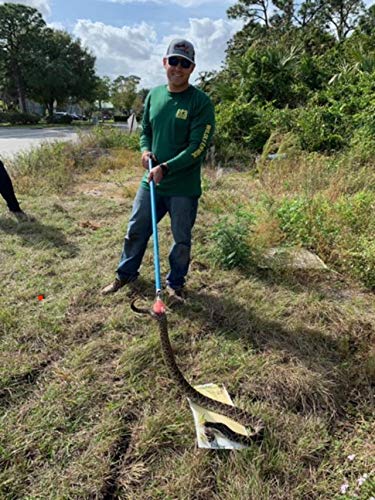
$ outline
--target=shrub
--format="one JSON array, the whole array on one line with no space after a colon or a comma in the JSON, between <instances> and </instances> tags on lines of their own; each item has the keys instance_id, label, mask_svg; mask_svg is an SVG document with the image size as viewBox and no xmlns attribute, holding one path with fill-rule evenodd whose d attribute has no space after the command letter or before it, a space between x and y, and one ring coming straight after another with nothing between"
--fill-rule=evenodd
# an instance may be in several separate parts
<instances>
[{"instance_id":1,"label":"shrub","mask_svg":"<svg viewBox=\"0 0 375 500\"><path fill-rule=\"evenodd\" d=\"M361 237L358 241L356 248L348 252L347 258L349 266L353 274L357 277L371 290L375 290L375 242L374 238Z\"/></svg>"},{"instance_id":2,"label":"shrub","mask_svg":"<svg viewBox=\"0 0 375 500\"><path fill-rule=\"evenodd\" d=\"M12 125L19 125L36 124L40 121L41 117L37 115L29 113L9 112L2 112L0 115L0 123L9 123Z\"/></svg>"},{"instance_id":3,"label":"shrub","mask_svg":"<svg viewBox=\"0 0 375 500\"><path fill-rule=\"evenodd\" d=\"M317 106L313 106L305 110L300 110L297 120L296 127L296 131L303 149L311 152L316 151L336 151L340 149L346 144L351 127L349 126L348 117L328 106L323 107Z\"/></svg>"},{"instance_id":4,"label":"shrub","mask_svg":"<svg viewBox=\"0 0 375 500\"><path fill-rule=\"evenodd\" d=\"M225 102L218 105L216 109L216 132L214 138L216 150L219 160L228 161L228 158L234 157L243 158L241 154L247 150L251 154L261 151L271 132L269 120L270 109L267 107L263 108L259 107L253 102L248 103L234 102Z\"/></svg>"},{"instance_id":5,"label":"shrub","mask_svg":"<svg viewBox=\"0 0 375 500\"><path fill-rule=\"evenodd\" d=\"M237 267L242 268L246 268L252 260L252 250L249 245L248 241L254 225L255 219L254 215L240 208L234 213L234 216L223 216L215 226L212 236L212 240L216 243L210 255L216 263L225 269L231 269Z\"/></svg>"}]
</instances>

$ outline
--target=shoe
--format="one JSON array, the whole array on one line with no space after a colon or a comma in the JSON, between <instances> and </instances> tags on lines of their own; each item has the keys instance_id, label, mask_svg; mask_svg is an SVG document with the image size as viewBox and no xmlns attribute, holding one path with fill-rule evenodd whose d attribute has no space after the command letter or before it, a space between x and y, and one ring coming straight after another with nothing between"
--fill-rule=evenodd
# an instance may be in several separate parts
<instances>
[{"instance_id":1,"label":"shoe","mask_svg":"<svg viewBox=\"0 0 375 500\"><path fill-rule=\"evenodd\" d=\"M170 299L171 299L173 303L184 303L186 299L185 293L182 287L177 288L173 288L169 285L166 286L166 291L169 298Z\"/></svg>"},{"instance_id":2,"label":"shoe","mask_svg":"<svg viewBox=\"0 0 375 500\"><path fill-rule=\"evenodd\" d=\"M13 211L12 214L16 217L19 222L34 222L35 220L35 218L25 213L25 212L21 210L19 211Z\"/></svg>"},{"instance_id":3,"label":"shoe","mask_svg":"<svg viewBox=\"0 0 375 500\"><path fill-rule=\"evenodd\" d=\"M136 280L130 280L130 281L127 279L121 280L117 278L115 278L115 280L111 283L101 290L101 295L105 295L117 292L117 291L125 285L131 283Z\"/></svg>"}]
</instances>

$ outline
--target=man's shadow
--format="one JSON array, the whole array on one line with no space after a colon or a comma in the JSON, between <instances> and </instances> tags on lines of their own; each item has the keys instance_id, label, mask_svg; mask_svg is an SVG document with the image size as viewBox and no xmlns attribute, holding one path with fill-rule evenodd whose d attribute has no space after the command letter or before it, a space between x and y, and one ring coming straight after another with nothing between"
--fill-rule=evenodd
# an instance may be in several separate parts
<instances>
[{"instance_id":1,"label":"man's shadow","mask_svg":"<svg viewBox=\"0 0 375 500\"><path fill-rule=\"evenodd\" d=\"M302 324L293 328L284 326L282 321L262 317L250 306L243 307L229 292L225 295L219 295L202 290L197 292L190 290L188 302L184 305L173 309L169 323L170 330L174 329L172 324L179 321L176 317L188 318L193 322L201 323L202 332L210 332L241 342L244 351L249 351L249 356L258 353L261 359L267 364L267 353L276 354L269 367L276 378L280 372L287 386L289 377L288 372L289 366L291 380L299 374L307 380L302 380L295 397L290 397L288 401L283 401L281 393L278 402L285 403L289 410L299 413L306 413L318 411L340 413L340 409L353 387L340 369L343 362L348 360L350 353L346 352L341 343L321 330ZM272 399L278 397L272 388L268 398L267 387L262 387L260 382L255 381L253 394L247 395L253 400L263 400L272 403ZM272 380L272 374L268 380L276 387L279 382L282 391L284 382ZM318 384L315 388L311 385L315 379ZM290 389L285 386L285 394Z\"/></svg>"},{"instance_id":2,"label":"man's shadow","mask_svg":"<svg viewBox=\"0 0 375 500\"><path fill-rule=\"evenodd\" d=\"M26 246L37 246L42 244L46 247L53 247L57 248L63 252L67 258L73 258L78 255L79 249L76 245L68 241L63 231L54 226L42 223L37 220L18 222L8 217L0 217L0 232L18 236L22 240L22 244Z\"/></svg>"}]
</instances>

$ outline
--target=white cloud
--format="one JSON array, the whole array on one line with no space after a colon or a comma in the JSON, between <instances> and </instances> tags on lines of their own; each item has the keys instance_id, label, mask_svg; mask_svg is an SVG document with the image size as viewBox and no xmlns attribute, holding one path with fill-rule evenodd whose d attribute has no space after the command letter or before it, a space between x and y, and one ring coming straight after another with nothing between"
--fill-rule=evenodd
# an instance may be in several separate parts
<instances>
[{"instance_id":1,"label":"white cloud","mask_svg":"<svg viewBox=\"0 0 375 500\"><path fill-rule=\"evenodd\" d=\"M67 29L65 25L63 23L59 22L50 22L46 24L51 28L53 29L63 31L67 31Z\"/></svg>"},{"instance_id":2,"label":"white cloud","mask_svg":"<svg viewBox=\"0 0 375 500\"><path fill-rule=\"evenodd\" d=\"M93 52L97 59L97 70L100 75L107 75L113 78L119 75L126 76L132 74L142 77L142 86L155 86L154 80L160 83L162 72L156 70L157 77L155 79L155 71L161 64L162 54L156 40L156 33L151 25L144 23L132 26L124 26L120 28L88 20L79 20L73 30L74 35L80 38L83 44Z\"/></svg>"},{"instance_id":3,"label":"white cloud","mask_svg":"<svg viewBox=\"0 0 375 500\"><path fill-rule=\"evenodd\" d=\"M49 16L51 13L50 0L0 0L0 4L7 3L21 3L28 6L36 8L43 16Z\"/></svg>"},{"instance_id":4,"label":"white cloud","mask_svg":"<svg viewBox=\"0 0 375 500\"><path fill-rule=\"evenodd\" d=\"M221 19L215 20L208 18L191 18L189 21L189 27L176 33L172 36L169 36L164 39L164 44L166 48L171 39L177 37L182 37L192 42L195 48L196 54L196 66L194 74L197 79L199 72L219 70L225 58L225 50L229 40L243 25L242 21L227 20Z\"/></svg>"},{"instance_id":5,"label":"white cloud","mask_svg":"<svg viewBox=\"0 0 375 500\"><path fill-rule=\"evenodd\" d=\"M111 3L125 4L132 3L141 3L150 2L166 6L167 5L175 4L186 8L197 7L206 4L211 4L217 6L221 4L227 5L226 4L230 3L230 0L101 0Z\"/></svg>"},{"instance_id":6,"label":"white cloud","mask_svg":"<svg viewBox=\"0 0 375 500\"><path fill-rule=\"evenodd\" d=\"M178 37L182 37L192 41L196 49L196 56L197 66L193 75L192 81L197 77L199 72L219 69L224 58L227 41L242 26L238 21L203 19L189 19L189 26L185 29L181 29L173 32L170 25L168 31L172 34L158 41L156 32L152 26L144 22L138 25L130 26L124 26L120 28L88 20L79 20L73 30L74 35L80 38L85 46L93 52L97 59L97 70L100 75L107 75L114 78L120 75L126 76L132 74L142 77L141 86L148 88L165 82L165 76L161 61L171 39Z\"/></svg>"}]
</instances>

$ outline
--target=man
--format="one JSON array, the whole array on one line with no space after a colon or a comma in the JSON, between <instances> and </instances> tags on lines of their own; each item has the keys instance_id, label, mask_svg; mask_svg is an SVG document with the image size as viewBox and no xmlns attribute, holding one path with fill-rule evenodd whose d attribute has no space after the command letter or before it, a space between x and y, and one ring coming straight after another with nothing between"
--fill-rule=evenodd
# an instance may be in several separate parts
<instances>
[{"instance_id":1,"label":"man","mask_svg":"<svg viewBox=\"0 0 375 500\"><path fill-rule=\"evenodd\" d=\"M153 180L156 186L156 209L158 222L168 213L171 220L171 226L174 242L169 255L170 271L167 276L167 291L172 297L181 298L190 261L191 233L196 217L199 198L201 194L201 165L214 130L214 110L210 98L202 91L189 84L189 79L195 67L195 53L193 45L185 40L175 39L170 43L163 61L168 83L150 90L145 102L140 143L142 154L142 166L148 170L148 161L151 156L154 165L150 173L146 172L134 201L133 208L115 281L102 290L102 294L113 293L137 278L144 253L152 231L149 182Z\"/></svg>"},{"instance_id":2,"label":"man","mask_svg":"<svg viewBox=\"0 0 375 500\"><path fill-rule=\"evenodd\" d=\"M2 161L0 161L0 193L6 202L8 207L10 211L20 222L25 221L33 221L32 217L29 216L20 208L19 203L14 192L13 186L10 178L6 170Z\"/></svg>"}]
</instances>

